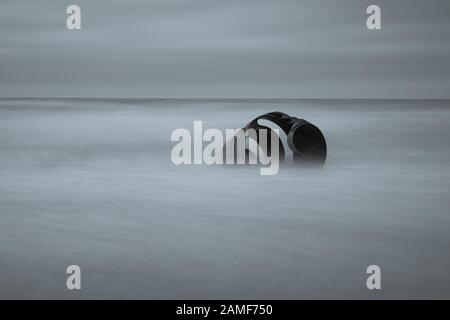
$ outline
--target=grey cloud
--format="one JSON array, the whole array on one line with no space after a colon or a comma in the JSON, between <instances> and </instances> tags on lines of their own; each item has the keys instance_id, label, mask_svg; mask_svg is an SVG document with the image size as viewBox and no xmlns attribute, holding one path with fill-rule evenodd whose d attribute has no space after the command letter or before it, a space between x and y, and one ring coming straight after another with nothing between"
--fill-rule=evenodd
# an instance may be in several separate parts
<instances>
[{"instance_id":1,"label":"grey cloud","mask_svg":"<svg viewBox=\"0 0 450 320\"><path fill-rule=\"evenodd\" d=\"M126 1L75 1L82 9L82 31L69 31L65 29L65 8L72 2L50 1L19 1L0 1L0 96L81 96L111 97L120 96L157 97L218 97L393 98L450 98L450 2L446 0L422 1L416 0L376 1L382 8L383 31L368 31L365 27L365 8L374 1L349 0L330 3L324 0L292 1L258 0L227 1L223 0L178 0Z\"/></svg>"}]
</instances>

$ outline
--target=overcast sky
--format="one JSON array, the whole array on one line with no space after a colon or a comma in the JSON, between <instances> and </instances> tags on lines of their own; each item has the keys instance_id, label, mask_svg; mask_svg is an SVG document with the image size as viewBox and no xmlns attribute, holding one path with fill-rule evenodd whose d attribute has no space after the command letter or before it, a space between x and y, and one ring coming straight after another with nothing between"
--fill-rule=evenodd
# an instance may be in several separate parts
<instances>
[{"instance_id":1,"label":"overcast sky","mask_svg":"<svg viewBox=\"0 0 450 320\"><path fill-rule=\"evenodd\" d=\"M101 97L140 97L309 98L450 98L450 0L344 0L340 1L318 0L80 0L73 1L48 0L0 0L0 97L20 96ZM66 29L66 6L77 3L82 9L82 31L70 31ZM366 9L369 4L379 4L382 10L382 31L369 31L366 27Z\"/></svg>"}]
</instances>

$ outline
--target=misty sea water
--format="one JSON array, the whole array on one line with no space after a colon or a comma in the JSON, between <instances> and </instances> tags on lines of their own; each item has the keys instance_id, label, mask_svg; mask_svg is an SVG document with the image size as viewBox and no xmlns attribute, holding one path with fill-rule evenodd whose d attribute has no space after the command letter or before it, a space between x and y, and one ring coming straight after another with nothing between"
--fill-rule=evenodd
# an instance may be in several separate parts
<instances>
[{"instance_id":1,"label":"misty sea water","mask_svg":"<svg viewBox=\"0 0 450 320\"><path fill-rule=\"evenodd\" d=\"M123 99L0 99L0 298L63 298L244 299L360 298L450 298L450 100L169 100ZM284 166L275 176L260 176L258 167L174 166L169 154L175 143L169 140L175 128L193 130L193 120L202 120L204 128L239 128L257 116L270 111L281 111L310 121L321 129L327 141L329 158L321 170ZM66 266L78 264L82 271L82 291L66 290ZM366 267L373 264L380 265L382 273L382 289L370 291L366 286Z\"/></svg>"}]
</instances>

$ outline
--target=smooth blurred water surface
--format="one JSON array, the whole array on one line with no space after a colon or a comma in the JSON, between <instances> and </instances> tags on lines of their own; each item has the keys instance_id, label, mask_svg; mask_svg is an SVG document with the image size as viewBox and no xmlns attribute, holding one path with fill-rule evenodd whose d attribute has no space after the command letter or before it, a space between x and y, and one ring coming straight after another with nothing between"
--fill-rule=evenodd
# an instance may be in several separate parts
<instances>
[{"instance_id":1,"label":"smooth blurred water surface","mask_svg":"<svg viewBox=\"0 0 450 320\"><path fill-rule=\"evenodd\" d=\"M450 101L350 100L209 101L205 100L89 100L1 99L0 104L0 298L100 298L251 299L352 298L450 298ZM202 120L205 128L239 128L258 115L276 110L307 119L323 130L328 146L328 160L323 170L282 167L276 176L260 176L258 167L174 166L170 159L170 133L177 128L193 129L193 120ZM82 272L82 291L67 291L65 268L71 264L80 265ZM366 267L372 264L380 265L382 272L382 290L377 292L366 289Z\"/></svg>"}]
</instances>

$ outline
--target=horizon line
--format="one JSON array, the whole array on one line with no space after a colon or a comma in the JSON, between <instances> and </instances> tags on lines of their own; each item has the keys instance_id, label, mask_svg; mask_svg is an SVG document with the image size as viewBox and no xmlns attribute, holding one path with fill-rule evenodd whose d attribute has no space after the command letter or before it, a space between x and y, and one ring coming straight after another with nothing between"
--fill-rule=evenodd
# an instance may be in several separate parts
<instances>
[{"instance_id":1,"label":"horizon line","mask_svg":"<svg viewBox=\"0 0 450 320\"><path fill-rule=\"evenodd\" d=\"M362 97L354 98L328 98L310 98L285 98L273 97L267 98L245 97L235 97L231 98L217 97L70 97L36 96L28 96L20 97L16 96L8 97L4 97L0 96L0 100L21 100L19 99L27 100L31 99L54 100L121 100L183 100L187 101L190 100L221 101L245 100L252 101L268 101L275 100L279 101L298 100L420 100L424 101L429 100L450 100L450 97L444 98L395 98L360 98Z\"/></svg>"}]
</instances>

